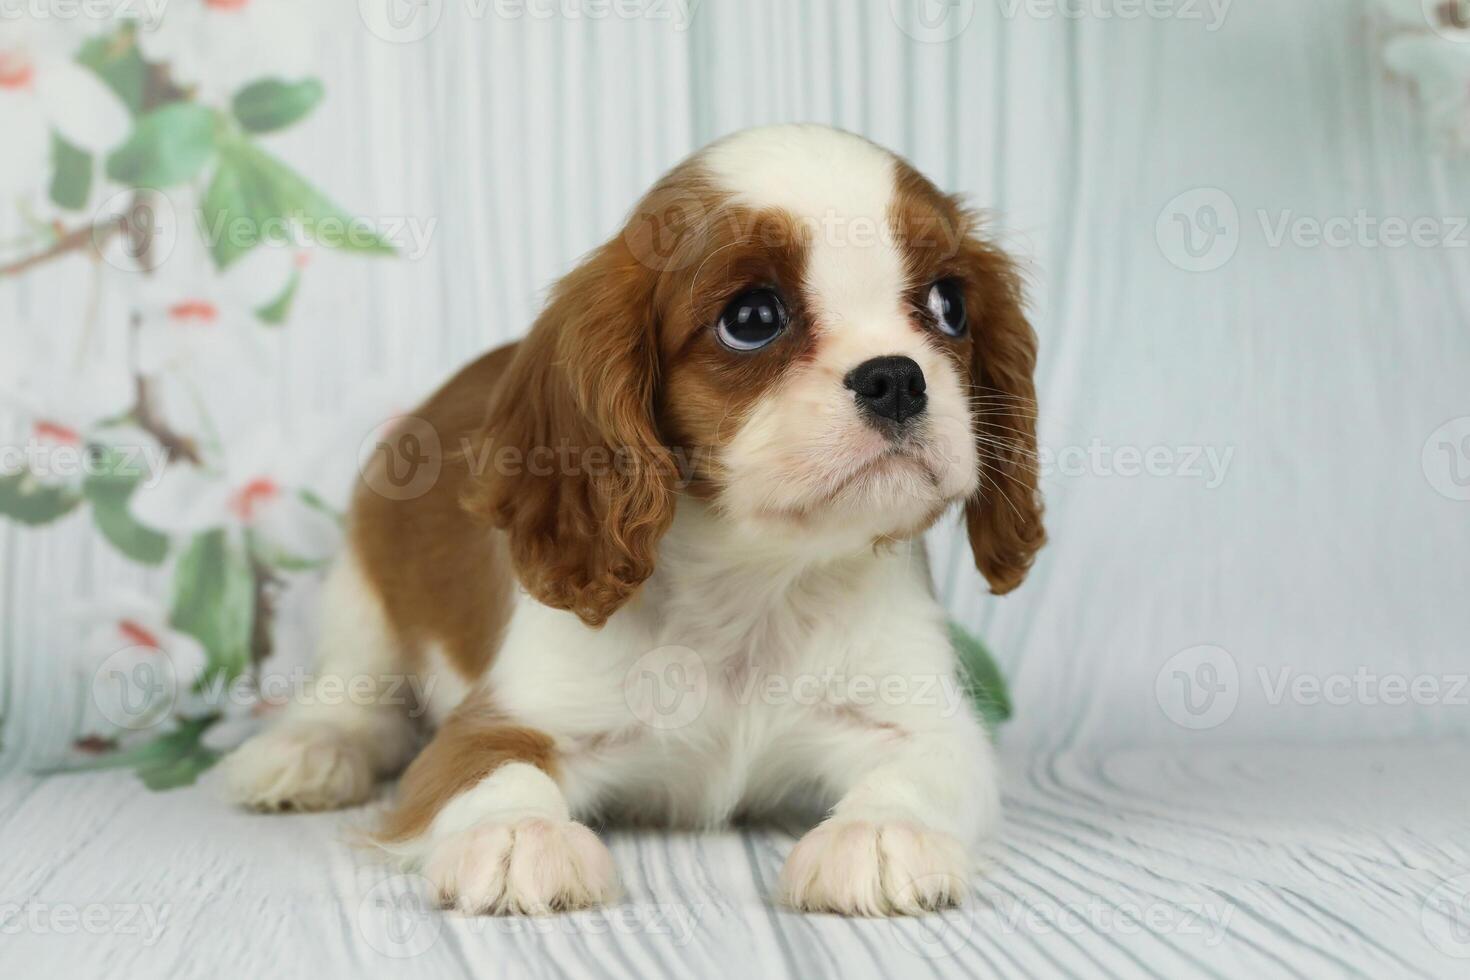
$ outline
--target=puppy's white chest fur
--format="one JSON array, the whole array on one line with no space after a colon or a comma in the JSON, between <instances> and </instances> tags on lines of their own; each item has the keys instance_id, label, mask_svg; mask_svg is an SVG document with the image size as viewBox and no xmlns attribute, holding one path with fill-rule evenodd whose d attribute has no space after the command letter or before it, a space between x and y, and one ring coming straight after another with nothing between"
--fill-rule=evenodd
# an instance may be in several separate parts
<instances>
[{"instance_id":1,"label":"puppy's white chest fur","mask_svg":"<svg viewBox=\"0 0 1470 980\"><path fill-rule=\"evenodd\" d=\"M839 560L728 539L702 505L686 502L661 548L659 569L639 597L600 630L587 629L576 617L527 600L518 607L502 650L486 681L495 704L518 722L553 735L578 792L569 799L573 812L602 812L686 825L717 825L737 813L764 811L800 797L823 756L880 749L925 726L924 718L908 718L916 709L957 710L958 691L943 644L933 642L942 617L929 595L920 546L906 543L891 550L857 546Z\"/></svg>"}]
</instances>

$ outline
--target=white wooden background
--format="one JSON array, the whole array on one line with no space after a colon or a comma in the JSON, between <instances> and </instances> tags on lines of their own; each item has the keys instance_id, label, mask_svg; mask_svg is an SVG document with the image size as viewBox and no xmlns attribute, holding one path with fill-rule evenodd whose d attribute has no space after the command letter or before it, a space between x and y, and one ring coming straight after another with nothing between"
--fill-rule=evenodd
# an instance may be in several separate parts
<instances>
[{"instance_id":1,"label":"white wooden background","mask_svg":"<svg viewBox=\"0 0 1470 980\"><path fill-rule=\"evenodd\" d=\"M37 781L26 772L71 737L79 693L71 663L79 637L63 608L117 581L162 587L95 543L83 520L37 533L0 523L0 735L0 970L62 966L75 975L204 976L223 970L318 978L421 970L480 975L649 974L944 975L1466 976L1470 951L1470 707L1448 693L1470 667L1470 503L1442 494L1420 451L1441 423L1470 414L1470 248L1272 247L1261 219L1470 215L1469 166L1434 156L1409 90L1382 70L1368 0L1237 0L1217 31L1194 19L1007 15L1008 2L957 0L967 26L948 44L912 41L886 0L703 0L686 31L658 19L503 19L461 0L444 0L439 27L417 44L375 39L347 8L320 50L328 99L310 123L277 138L282 152L359 214L436 222L427 255L388 263L326 255L310 268L271 381L240 404L242 413L291 419L335 411L368 388L420 393L468 357L523 331L547 285L616 226L641 189L693 147L742 126L796 118L843 124L905 153L939 182L997 210L1007 241L1033 265L1046 446L1230 451L1223 478L1054 473L1046 482L1051 542L1025 589L1002 601L986 596L955 537L935 535L936 574L955 615L987 638L1012 680L1018 715L1005 730L1008 830L966 911L900 926L792 916L770 906L770 886L790 837L776 831L694 838L618 833L611 838L630 899L623 925L590 915L536 926L404 916L438 937L409 961L383 954L377 884L391 873L342 843L339 817L257 819L226 811L202 789L150 795L127 773ZM1156 222L1175 196L1200 187L1224 191L1240 214L1235 258L1209 273L1178 269L1156 239ZM1176 654L1207 643L1229 651L1236 708L1208 729L1189 728L1156 683ZM67 330L81 303L81 259L0 287L0 326ZM1439 703L1390 705L1361 695L1338 705L1271 695L1282 670L1323 680L1358 673L1436 679ZM168 906L156 945L112 930L63 936L34 926L7 904ZM687 942L659 934L654 915L695 917ZM288 614L281 641L298 657L307 635Z\"/></svg>"}]
</instances>

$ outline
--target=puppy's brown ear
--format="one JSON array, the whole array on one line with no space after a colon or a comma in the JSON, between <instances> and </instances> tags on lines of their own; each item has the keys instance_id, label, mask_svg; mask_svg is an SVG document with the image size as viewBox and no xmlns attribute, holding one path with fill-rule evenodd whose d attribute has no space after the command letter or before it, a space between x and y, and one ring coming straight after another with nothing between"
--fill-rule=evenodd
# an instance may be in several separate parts
<instances>
[{"instance_id":1,"label":"puppy's brown ear","mask_svg":"<svg viewBox=\"0 0 1470 980\"><path fill-rule=\"evenodd\" d=\"M658 370L653 270L636 258L621 237L607 243L557 284L545 309L517 351L489 410L479 457L487 462L466 487L463 506L507 532L513 564L525 589L544 604L574 612L590 626L601 626L653 572L655 547L674 515L674 465L655 425L654 410Z\"/></svg>"},{"instance_id":2,"label":"puppy's brown ear","mask_svg":"<svg viewBox=\"0 0 1470 980\"><path fill-rule=\"evenodd\" d=\"M959 253L966 271L966 303L972 335L971 397L980 467L980 489L966 504L966 523L976 566L997 594L1005 594L1022 583L1045 539L1038 482L1036 428L1037 408L1033 378L1038 339L1024 314L1022 278L1011 258L972 234L962 240Z\"/></svg>"}]
</instances>

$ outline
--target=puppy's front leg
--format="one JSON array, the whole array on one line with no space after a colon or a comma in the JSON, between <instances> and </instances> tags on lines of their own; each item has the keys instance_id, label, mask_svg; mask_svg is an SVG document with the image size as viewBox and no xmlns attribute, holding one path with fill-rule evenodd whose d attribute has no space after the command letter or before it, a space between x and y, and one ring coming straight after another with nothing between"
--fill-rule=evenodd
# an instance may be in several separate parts
<instances>
[{"instance_id":1,"label":"puppy's front leg","mask_svg":"<svg viewBox=\"0 0 1470 980\"><path fill-rule=\"evenodd\" d=\"M798 909L857 915L915 914L960 903L970 890L977 845L994 833L1000 820L997 768L989 737L952 677L940 676L946 693L937 708L915 704L842 708L830 738L822 739L816 772L838 798L827 819L804 836L791 851L782 873L782 899ZM889 674L906 678L912 701L928 678Z\"/></svg>"},{"instance_id":2,"label":"puppy's front leg","mask_svg":"<svg viewBox=\"0 0 1470 980\"><path fill-rule=\"evenodd\" d=\"M378 838L385 846L418 864L436 889L443 904L469 913L538 914L605 904L616 894L616 878L610 853L592 831L571 819L566 799L552 775L558 770L553 740L543 733L512 724L473 697L450 717L403 777L399 798Z\"/></svg>"}]
</instances>

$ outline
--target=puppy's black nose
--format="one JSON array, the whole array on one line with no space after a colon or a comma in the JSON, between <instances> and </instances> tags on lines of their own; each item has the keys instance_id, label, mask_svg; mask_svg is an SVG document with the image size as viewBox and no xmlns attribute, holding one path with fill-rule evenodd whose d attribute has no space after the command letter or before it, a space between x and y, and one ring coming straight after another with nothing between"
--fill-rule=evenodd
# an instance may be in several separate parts
<instances>
[{"instance_id":1,"label":"puppy's black nose","mask_svg":"<svg viewBox=\"0 0 1470 980\"><path fill-rule=\"evenodd\" d=\"M908 356L884 356L865 361L845 376L845 386L855 392L859 406L871 419L885 419L901 425L924 412L927 399L925 378L919 365Z\"/></svg>"}]
</instances>

